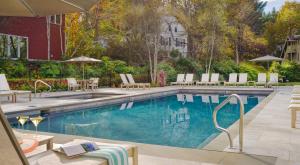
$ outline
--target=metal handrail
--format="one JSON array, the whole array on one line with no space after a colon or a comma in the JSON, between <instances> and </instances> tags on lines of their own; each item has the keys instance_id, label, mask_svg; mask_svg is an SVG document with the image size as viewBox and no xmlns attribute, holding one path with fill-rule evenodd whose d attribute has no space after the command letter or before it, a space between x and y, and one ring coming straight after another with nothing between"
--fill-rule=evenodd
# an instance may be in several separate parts
<instances>
[{"instance_id":1,"label":"metal handrail","mask_svg":"<svg viewBox=\"0 0 300 165\"><path fill-rule=\"evenodd\" d=\"M49 86L49 91L48 89L49 93L52 89L52 87L47 83L41 80L36 80L35 83L35 95L36 97L37 89L37 83L41 83L47 86L48 88ZM40 95L40 97L42 93L41 91Z\"/></svg>"},{"instance_id":2,"label":"metal handrail","mask_svg":"<svg viewBox=\"0 0 300 165\"><path fill-rule=\"evenodd\" d=\"M214 109L213 114L213 121L216 128L217 129L226 133L229 139L230 144L230 148L233 148L233 144L231 136L228 130L222 127L220 127L217 121L217 114L219 110L229 102L232 98L236 98L238 101L240 105L240 112L239 129L239 149L241 153L243 149L243 139L244 117L244 105L242 100L239 95L235 94L232 94L227 98L220 104Z\"/></svg>"}]
</instances>

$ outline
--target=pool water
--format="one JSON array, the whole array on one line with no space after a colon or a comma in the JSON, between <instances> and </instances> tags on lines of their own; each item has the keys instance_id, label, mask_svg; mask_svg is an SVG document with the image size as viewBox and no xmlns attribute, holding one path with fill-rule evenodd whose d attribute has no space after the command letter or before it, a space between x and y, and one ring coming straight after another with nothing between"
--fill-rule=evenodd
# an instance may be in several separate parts
<instances>
[{"instance_id":1,"label":"pool water","mask_svg":"<svg viewBox=\"0 0 300 165\"><path fill-rule=\"evenodd\" d=\"M223 95L204 95L178 94L170 96L135 102L128 102L117 105L112 105L69 112L46 114L44 116L45 118L38 127L38 131L76 135L116 140L128 141L151 144L189 148L202 148L217 136L220 132L214 126L212 117L213 109L227 97ZM227 128L239 119L239 106L236 99L233 100L219 111L218 116L218 121L221 126ZM241 96L245 106L245 113L248 112L262 100L264 96L246 96ZM24 127L25 129L36 130L32 122L28 121ZM16 119L10 120L13 127L20 127L17 123Z\"/></svg>"}]
</instances>

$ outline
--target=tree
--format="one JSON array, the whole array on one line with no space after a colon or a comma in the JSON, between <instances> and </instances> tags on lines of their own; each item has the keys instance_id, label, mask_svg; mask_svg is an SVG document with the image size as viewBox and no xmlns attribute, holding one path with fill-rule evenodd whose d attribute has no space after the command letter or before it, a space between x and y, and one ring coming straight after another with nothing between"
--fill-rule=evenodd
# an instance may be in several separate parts
<instances>
[{"instance_id":1,"label":"tree","mask_svg":"<svg viewBox=\"0 0 300 165\"><path fill-rule=\"evenodd\" d=\"M201 42L204 47L202 47L202 53L206 55L206 72L209 73L211 69L211 66L213 58L220 54L224 46L225 30L227 25L226 23L226 19L224 16L224 1L216 0L205 0L205 2L203 6L202 7L201 14L198 15L198 18L197 23L198 23L201 30L202 37Z\"/></svg>"},{"instance_id":2,"label":"tree","mask_svg":"<svg viewBox=\"0 0 300 165\"><path fill-rule=\"evenodd\" d=\"M287 37L291 37L292 35L299 34L300 32L300 3L298 2L286 2L279 12L272 15L276 18L270 21L266 22L265 37L268 40L269 44L269 48L272 50L276 50L276 46L283 43L286 39Z\"/></svg>"},{"instance_id":3,"label":"tree","mask_svg":"<svg viewBox=\"0 0 300 165\"><path fill-rule=\"evenodd\" d=\"M126 36L126 43L128 47L128 51L130 52L130 56L134 56L138 58L141 62L148 65L152 84L153 83L156 83L157 75L157 69L159 52L161 49L160 37L161 31L161 24L162 20L161 16L163 11L158 7L163 3L159 0L154 0L152 1L145 1L141 4L134 4L128 12L125 18L126 24L125 23L127 33Z\"/></svg>"}]
</instances>

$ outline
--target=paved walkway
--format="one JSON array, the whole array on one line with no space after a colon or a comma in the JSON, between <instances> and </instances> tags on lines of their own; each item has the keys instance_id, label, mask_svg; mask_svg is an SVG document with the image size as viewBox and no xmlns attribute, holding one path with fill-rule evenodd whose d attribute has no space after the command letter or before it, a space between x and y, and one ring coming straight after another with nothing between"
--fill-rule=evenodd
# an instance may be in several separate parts
<instances>
[{"instance_id":1,"label":"paved walkway","mask_svg":"<svg viewBox=\"0 0 300 165\"><path fill-rule=\"evenodd\" d=\"M244 138L244 152L249 154L253 154L271 156L278 157L282 165L283 164L296 164L296 162L300 162L300 124L298 123L298 128L294 129L290 127L291 117L290 112L288 108L291 96L291 92L292 88L281 88L272 99L266 105L260 113L245 127ZM238 136L234 140L234 145L238 147ZM300 120L298 117L298 121Z\"/></svg>"}]
</instances>

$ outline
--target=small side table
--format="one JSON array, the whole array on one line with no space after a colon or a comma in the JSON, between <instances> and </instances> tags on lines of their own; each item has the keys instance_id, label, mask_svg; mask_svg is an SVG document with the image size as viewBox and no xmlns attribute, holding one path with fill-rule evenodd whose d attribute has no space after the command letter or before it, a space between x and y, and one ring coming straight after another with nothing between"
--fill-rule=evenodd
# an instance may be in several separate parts
<instances>
[{"instance_id":1,"label":"small side table","mask_svg":"<svg viewBox=\"0 0 300 165\"><path fill-rule=\"evenodd\" d=\"M247 86L251 86L256 87L256 82L254 81L248 81L247 84Z\"/></svg>"},{"instance_id":2,"label":"small side table","mask_svg":"<svg viewBox=\"0 0 300 165\"><path fill-rule=\"evenodd\" d=\"M24 139L34 139L38 142L38 146L45 145L46 145L47 150L52 150L53 148L53 138L54 138L53 136L41 135L37 135L37 136L34 134L22 134L21 138Z\"/></svg>"}]
</instances>

